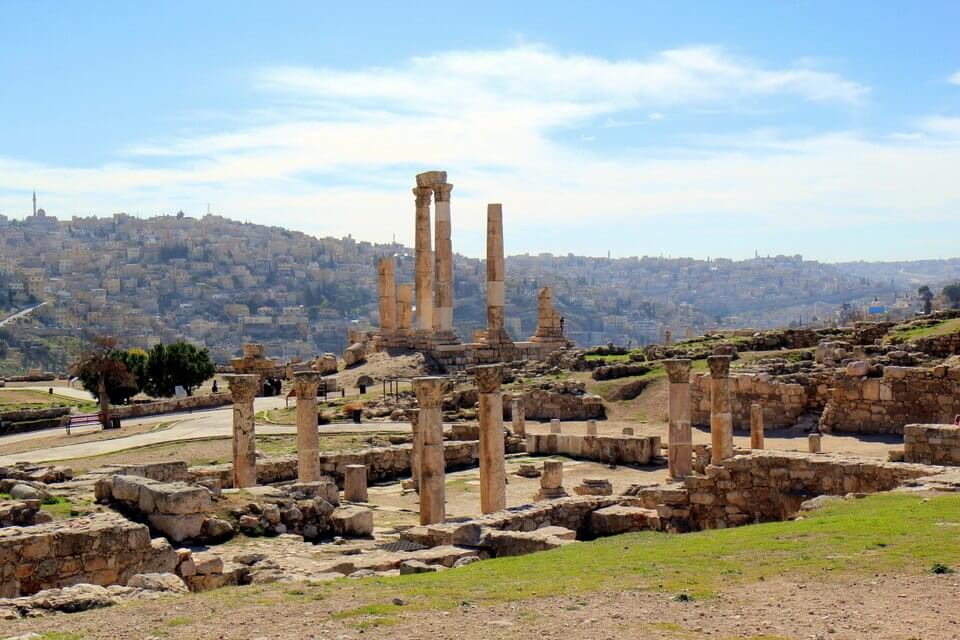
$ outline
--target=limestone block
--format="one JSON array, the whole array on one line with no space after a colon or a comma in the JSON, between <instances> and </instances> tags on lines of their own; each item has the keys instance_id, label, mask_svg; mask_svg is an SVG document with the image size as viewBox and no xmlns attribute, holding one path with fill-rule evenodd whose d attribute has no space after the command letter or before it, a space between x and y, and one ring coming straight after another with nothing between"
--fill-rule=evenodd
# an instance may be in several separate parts
<instances>
[{"instance_id":1,"label":"limestone block","mask_svg":"<svg viewBox=\"0 0 960 640\"><path fill-rule=\"evenodd\" d=\"M660 518L656 510L630 506L612 505L592 512L590 518L590 528L595 535L604 536L643 530L661 530Z\"/></svg>"},{"instance_id":2,"label":"limestone block","mask_svg":"<svg viewBox=\"0 0 960 640\"><path fill-rule=\"evenodd\" d=\"M369 508L354 506L338 508L331 515L331 519L334 530L338 535L357 537L363 537L370 536L373 532L373 513Z\"/></svg>"}]
</instances>

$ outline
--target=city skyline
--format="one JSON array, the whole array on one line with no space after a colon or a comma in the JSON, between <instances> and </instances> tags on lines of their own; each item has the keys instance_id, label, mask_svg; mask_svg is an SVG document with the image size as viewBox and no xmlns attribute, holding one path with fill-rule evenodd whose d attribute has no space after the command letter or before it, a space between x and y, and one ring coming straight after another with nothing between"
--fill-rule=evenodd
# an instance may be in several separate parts
<instances>
[{"instance_id":1,"label":"city skyline","mask_svg":"<svg viewBox=\"0 0 960 640\"><path fill-rule=\"evenodd\" d=\"M28 83L29 100L3 100L0 110L0 213L17 219L29 215L33 189L46 212L62 219L77 215L205 213L287 227L315 235L412 244L410 176L418 170L446 169L453 184L453 250L473 257L483 254L483 212L487 202L503 202L508 254L648 255L747 258L760 254L798 254L823 261L943 258L959 255L951 240L960 230L960 185L953 174L960 163L960 49L949 31L960 13L951 3L931 3L905 14L906 5L786 3L771 6L736 2L721 9L691 4L628 7L605 3L587 14L564 3L479 13L453 5L432 21L384 4L363 20L350 8L290 4L286 21L253 4L230 5L233 13L175 2L156 10L108 3L86 10L5 3L0 28L0 83L5 93ZM45 25L37 34L21 28L29 24ZM788 34L771 26L793 24ZM68 29L88 37L65 38Z\"/></svg>"}]
</instances>

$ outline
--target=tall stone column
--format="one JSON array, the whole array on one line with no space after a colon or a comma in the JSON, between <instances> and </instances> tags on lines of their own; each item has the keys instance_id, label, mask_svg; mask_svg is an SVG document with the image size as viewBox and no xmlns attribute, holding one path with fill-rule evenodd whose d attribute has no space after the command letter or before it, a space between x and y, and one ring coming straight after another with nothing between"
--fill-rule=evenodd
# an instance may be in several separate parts
<instances>
[{"instance_id":1,"label":"tall stone column","mask_svg":"<svg viewBox=\"0 0 960 640\"><path fill-rule=\"evenodd\" d=\"M395 266L393 258L380 258L378 266L378 280L377 287L380 321L380 334L385 336L392 335L396 328L397 305L395 289Z\"/></svg>"},{"instance_id":2,"label":"tall stone column","mask_svg":"<svg viewBox=\"0 0 960 640\"><path fill-rule=\"evenodd\" d=\"M413 311L413 289L414 285L410 283L405 283L397 286L396 291L396 309L397 325L396 332L400 335L409 335L412 329Z\"/></svg>"},{"instance_id":3,"label":"tall stone column","mask_svg":"<svg viewBox=\"0 0 960 640\"><path fill-rule=\"evenodd\" d=\"M432 188L428 186L418 186L412 190L416 197L415 258L415 270L416 326L418 331L425 332L432 332L433 326L433 258L432 253L430 203L432 192Z\"/></svg>"},{"instance_id":4,"label":"tall stone column","mask_svg":"<svg viewBox=\"0 0 960 640\"><path fill-rule=\"evenodd\" d=\"M419 481L420 491L420 524L425 525L445 522L445 465L441 408L442 392L442 377L420 377L413 380L419 408L419 417L418 421L421 446Z\"/></svg>"},{"instance_id":5,"label":"tall stone column","mask_svg":"<svg viewBox=\"0 0 960 640\"><path fill-rule=\"evenodd\" d=\"M233 398L233 488L242 488L255 486L257 482L256 467L254 417L254 400L260 386L260 376L253 374L229 374L225 376Z\"/></svg>"},{"instance_id":6,"label":"tall stone column","mask_svg":"<svg viewBox=\"0 0 960 640\"><path fill-rule=\"evenodd\" d=\"M692 434L690 418L690 383L691 361L687 359L669 359L664 361L669 380L669 427L668 450L670 476L674 478L681 478L692 473Z\"/></svg>"},{"instance_id":7,"label":"tall stone column","mask_svg":"<svg viewBox=\"0 0 960 640\"><path fill-rule=\"evenodd\" d=\"M487 341L496 344L511 341L505 329L505 269L503 235L502 204L488 204L487 215L487 238L486 242L487 256L486 268L487 284Z\"/></svg>"},{"instance_id":8,"label":"tall stone column","mask_svg":"<svg viewBox=\"0 0 960 640\"><path fill-rule=\"evenodd\" d=\"M481 512L485 514L506 509L506 488L505 455L501 382L503 365L498 364L479 366L473 369L479 392L479 440L480 494Z\"/></svg>"},{"instance_id":9,"label":"tall stone column","mask_svg":"<svg viewBox=\"0 0 960 640\"><path fill-rule=\"evenodd\" d=\"M752 403L750 409L750 422L751 444L751 449L764 449L764 420L763 407L758 403Z\"/></svg>"},{"instance_id":10,"label":"tall stone column","mask_svg":"<svg viewBox=\"0 0 960 640\"><path fill-rule=\"evenodd\" d=\"M514 434L521 437L525 437L525 406L523 397L513 397L511 404L512 429Z\"/></svg>"},{"instance_id":11,"label":"tall stone column","mask_svg":"<svg viewBox=\"0 0 960 640\"><path fill-rule=\"evenodd\" d=\"M299 482L314 482L319 480L321 475L319 456L319 447L317 409L317 392L321 374L315 371L300 371L294 373L294 386L297 398L297 434L298 478Z\"/></svg>"},{"instance_id":12,"label":"tall stone column","mask_svg":"<svg viewBox=\"0 0 960 640\"><path fill-rule=\"evenodd\" d=\"M711 463L717 464L733 455L733 424L729 383L729 370L731 357L726 355L714 355L707 358L711 379Z\"/></svg>"},{"instance_id":13,"label":"tall stone column","mask_svg":"<svg viewBox=\"0 0 960 640\"><path fill-rule=\"evenodd\" d=\"M433 186L435 209L435 302L433 323L435 331L447 338L453 338L453 257L451 235L451 219L450 200L453 184L441 183Z\"/></svg>"}]
</instances>

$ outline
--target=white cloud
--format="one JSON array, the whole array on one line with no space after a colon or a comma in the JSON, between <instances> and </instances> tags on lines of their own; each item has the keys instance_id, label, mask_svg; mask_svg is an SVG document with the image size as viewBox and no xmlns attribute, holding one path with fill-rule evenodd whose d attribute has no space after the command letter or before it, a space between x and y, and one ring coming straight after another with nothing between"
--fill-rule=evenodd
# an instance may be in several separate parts
<instances>
[{"instance_id":1,"label":"white cloud","mask_svg":"<svg viewBox=\"0 0 960 640\"><path fill-rule=\"evenodd\" d=\"M70 216L75 201L82 212L185 210L199 215L210 201L215 211L239 219L286 226L324 235L354 235L367 239L412 241L413 173L432 168L447 169L455 185L453 197L455 249L476 255L482 252L482 212L487 201L503 201L508 225L520 232L508 241L508 250L583 250L577 229L607 227L620 233L639 233L651 221L682 228L686 216L716 216L726 224L824 230L883 221L947 219L960 208L960 186L950 170L960 164L960 136L954 135L956 120L931 118L906 131L877 140L851 131L789 138L774 130L691 138L666 146L609 145L592 126L614 136L620 127L649 123L688 108L718 113L761 101L856 103L868 93L867 87L833 73L804 66L771 68L708 46L669 50L645 60L617 60L562 54L543 47L526 46L497 51L457 51L412 59L395 67L354 70L291 68L260 70L255 83L271 97L271 110L258 110L258 123L210 135L138 142L120 156L124 162L96 168L42 166L0 158L0 212L24 210L23 194L36 185L53 215ZM538 228L570 229L568 247L539 247ZM573 137L554 135L572 127Z\"/></svg>"},{"instance_id":2,"label":"white cloud","mask_svg":"<svg viewBox=\"0 0 960 640\"><path fill-rule=\"evenodd\" d=\"M950 77L948 81L953 84L957 84L960 85L960 71L959 71L950 76Z\"/></svg>"}]
</instances>

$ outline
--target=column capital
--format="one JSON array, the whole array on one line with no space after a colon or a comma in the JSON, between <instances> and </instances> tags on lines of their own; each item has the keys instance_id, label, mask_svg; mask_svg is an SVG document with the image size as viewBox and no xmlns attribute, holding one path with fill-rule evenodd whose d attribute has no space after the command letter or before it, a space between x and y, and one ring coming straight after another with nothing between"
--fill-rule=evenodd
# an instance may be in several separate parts
<instances>
[{"instance_id":1,"label":"column capital","mask_svg":"<svg viewBox=\"0 0 960 640\"><path fill-rule=\"evenodd\" d=\"M442 183L433 185L434 198L435 202L449 202L453 185L449 183Z\"/></svg>"},{"instance_id":2,"label":"column capital","mask_svg":"<svg viewBox=\"0 0 960 640\"><path fill-rule=\"evenodd\" d=\"M417 187L412 190L416 198L416 208L420 209L421 208L429 207L433 190L431 187Z\"/></svg>"},{"instance_id":3,"label":"column capital","mask_svg":"<svg viewBox=\"0 0 960 640\"><path fill-rule=\"evenodd\" d=\"M421 377L413 379L413 383L420 409L439 408L442 400L442 383L444 379L440 377Z\"/></svg>"},{"instance_id":4,"label":"column capital","mask_svg":"<svg viewBox=\"0 0 960 640\"><path fill-rule=\"evenodd\" d=\"M492 364L477 366L471 369L470 373L474 374L480 393L493 393L499 390L501 385L503 365L499 364Z\"/></svg>"},{"instance_id":5,"label":"column capital","mask_svg":"<svg viewBox=\"0 0 960 640\"><path fill-rule=\"evenodd\" d=\"M252 401L255 397L260 388L260 376L253 374L226 374L224 377L226 380L234 402Z\"/></svg>"},{"instance_id":6,"label":"column capital","mask_svg":"<svg viewBox=\"0 0 960 640\"><path fill-rule=\"evenodd\" d=\"M711 378L716 379L727 378L729 375L729 369L732 358L728 355L712 355L707 358L708 365L710 370Z\"/></svg>"},{"instance_id":7,"label":"column capital","mask_svg":"<svg viewBox=\"0 0 960 640\"><path fill-rule=\"evenodd\" d=\"M320 373L316 371L299 371L294 373L294 387L298 398L312 398L316 397L319 383L322 377Z\"/></svg>"},{"instance_id":8,"label":"column capital","mask_svg":"<svg viewBox=\"0 0 960 640\"><path fill-rule=\"evenodd\" d=\"M691 360L687 359L665 359L663 363L667 373L670 383L689 383L690 379L691 365Z\"/></svg>"}]
</instances>

